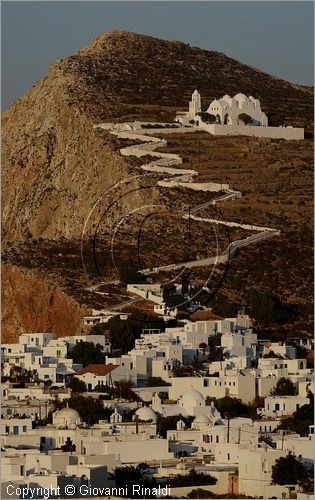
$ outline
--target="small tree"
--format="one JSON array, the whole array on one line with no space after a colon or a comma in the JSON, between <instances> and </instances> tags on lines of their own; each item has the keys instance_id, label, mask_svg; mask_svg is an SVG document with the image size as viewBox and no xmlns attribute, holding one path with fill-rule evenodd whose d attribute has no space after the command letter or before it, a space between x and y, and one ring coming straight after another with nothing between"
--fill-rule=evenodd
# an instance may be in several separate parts
<instances>
[{"instance_id":1,"label":"small tree","mask_svg":"<svg viewBox=\"0 0 315 500\"><path fill-rule=\"evenodd\" d=\"M160 377L150 377L147 379L146 386L149 387L155 387L164 386L168 386L171 384L169 384L164 380Z\"/></svg>"},{"instance_id":2,"label":"small tree","mask_svg":"<svg viewBox=\"0 0 315 500\"><path fill-rule=\"evenodd\" d=\"M216 121L216 116L212 114L206 112L202 112L198 114L200 115L202 121L205 123L209 124L217 122Z\"/></svg>"},{"instance_id":3,"label":"small tree","mask_svg":"<svg viewBox=\"0 0 315 500\"><path fill-rule=\"evenodd\" d=\"M278 127L283 125L284 123L284 118L276 114L275 115L271 114L267 114L268 120L268 124L269 126Z\"/></svg>"},{"instance_id":4,"label":"small tree","mask_svg":"<svg viewBox=\"0 0 315 500\"><path fill-rule=\"evenodd\" d=\"M308 477L308 469L290 453L285 457L278 458L272 468L272 480L274 484L284 485L288 485L296 484L299 482L304 482Z\"/></svg>"},{"instance_id":5,"label":"small tree","mask_svg":"<svg viewBox=\"0 0 315 500\"><path fill-rule=\"evenodd\" d=\"M74 363L80 363L84 367L90 364L103 364L105 360L105 354L102 354L103 346L99 344L94 345L94 342L86 342L81 340L81 341L77 343L74 347L72 352L72 356Z\"/></svg>"},{"instance_id":6,"label":"small tree","mask_svg":"<svg viewBox=\"0 0 315 500\"><path fill-rule=\"evenodd\" d=\"M207 359L210 363L212 362L219 361L223 361L224 359L223 353L224 349L223 347L215 346L214 346L210 348L210 352L207 358Z\"/></svg>"},{"instance_id":7,"label":"small tree","mask_svg":"<svg viewBox=\"0 0 315 500\"><path fill-rule=\"evenodd\" d=\"M271 389L270 395L275 396L277 396L296 395L296 390L293 384L290 379L283 377L278 380L276 387L272 390Z\"/></svg>"},{"instance_id":8,"label":"small tree","mask_svg":"<svg viewBox=\"0 0 315 500\"><path fill-rule=\"evenodd\" d=\"M246 125L250 124L251 122L252 124L252 119L249 115L245 113L241 113L238 117L238 119L244 123Z\"/></svg>"},{"instance_id":9,"label":"small tree","mask_svg":"<svg viewBox=\"0 0 315 500\"><path fill-rule=\"evenodd\" d=\"M68 388L70 388L73 393L80 393L87 392L87 387L84 381L81 380L74 376L72 376L68 384Z\"/></svg>"},{"instance_id":10,"label":"small tree","mask_svg":"<svg viewBox=\"0 0 315 500\"><path fill-rule=\"evenodd\" d=\"M66 443L60 447L63 452L72 452L76 451L76 447L73 443L70 437L67 437Z\"/></svg>"}]
</instances>

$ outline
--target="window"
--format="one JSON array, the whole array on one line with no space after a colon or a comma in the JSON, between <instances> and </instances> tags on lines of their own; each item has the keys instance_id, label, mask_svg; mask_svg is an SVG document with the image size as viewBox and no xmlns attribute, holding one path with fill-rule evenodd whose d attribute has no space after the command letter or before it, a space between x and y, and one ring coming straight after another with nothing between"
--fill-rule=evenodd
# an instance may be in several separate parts
<instances>
[{"instance_id":1,"label":"window","mask_svg":"<svg viewBox=\"0 0 315 500\"><path fill-rule=\"evenodd\" d=\"M134 369L133 368L133 362L131 362L130 365L130 370Z\"/></svg>"},{"instance_id":2,"label":"window","mask_svg":"<svg viewBox=\"0 0 315 500\"><path fill-rule=\"evenodd\" d=\"M19 434L19 430L18 426L13 426L13 432L15 435Z\"/></svg>"},{"instance_id":3,"label":"window","mask_svg":"<svg viewBox=\"0 0 315 500\"><path fill-rule=\"evenodd\" d=\"M233 382L233 386L235 386L235 382Z\"/></svg>"},{"instance_id":4,"label":"window","mask_svg":"<svg viewBox=\"0 0 315 500\"><path fill-rule=\"evenodd\" d=\"M203 380L203 385L204 387L208 387L208 380L206 379Z\"/></svg>"},{"instance_id":5,"label":"window","mask_svg":"<svg viewBox=\"0 0 315 500\"><path fill-rule=\"evenodd\" d=\"M286 408L286 405L284 403L283 405L283 410L287 409Z\"/></svg>"},{"instance_id":6,"label":"window","mask_svg":"<svg viewBox=\"0 0 315 500\"><path fill-rule=\"evenodd\" d=\"M10 427L9 426L5 426L5 432L8 433L10 432Z\"/></svg>"},{"instance_id":7,"label":"window","mask_svg":"<svg viewBox=\"0 0 315 500\"><path fill-rule=\"evenodd\" d=\"M217 434L216 439L216 443L219 443L219 437Z\"/></svg>"},{"instance_id":8,"label":"window","mask_svg":"<svg viewBox=\"0 0 315 500\"><path fill-rule=\"evenodd\" d=\"M23 427L23 431L24 433L27 432L27 426L24 425Z\"/></svg>"},{"instance_id":9,"label":"window","mask_svg":"<svg viewBox=\"0 0 315 500\"><path fill-rule=\"evenodd\" d=\"M228 453L227 456L227 460L230 460L230 453Z\"/></svg>"}]
</instances>

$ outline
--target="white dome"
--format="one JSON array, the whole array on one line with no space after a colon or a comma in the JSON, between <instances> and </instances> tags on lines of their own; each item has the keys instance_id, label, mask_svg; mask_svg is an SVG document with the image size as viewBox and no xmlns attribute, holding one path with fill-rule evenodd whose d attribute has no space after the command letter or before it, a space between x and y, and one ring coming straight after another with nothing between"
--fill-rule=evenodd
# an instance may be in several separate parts
<instances>
[{"instance_id":1,"label":"white dome","mask_svg":"<svg viewBox=\"0 0 315 500\"><path fill-rule=\"evenodd\" d=\"M70 418L80 418L80 416L78 412L74 409L67 406L67 407L64 408L58 411L58 415L59 417Z\"/></svg>"},{"instance_id":2,"label":"white dome","mask_svg":"<svg viewBox=\"0 0 315 500\"><path fill-rule=\"evenodd\" d=\"M181 399L183 403L187 403L191 405L194 403L196 403L199 407L199 404L204 402L204 399L201 393L198 391L194 389L192 389L183 394Z\"/></svg>"},{"instance_id":3,"label":"white dome","mask_svg":"<svg viewBox=\"0 0 315 500\"><path fill-rule=\"evenodd\" d=\"M227 100L221 99L220 98L219 102L223 108L226 107L230 107L230 104Z\"/></svg>"},{"instance_id":4,"label":"white dome","mask_svg":"<svg viewBox=\"0 0 315 500\"><path fill-rule=\"evenodd\" d=\"M230 98L230 96L226 94L226 95L223 96L220 100L220 101L224 101L224 102L228 103L229 106L233 105L232 104L232 100L233 100L231 96Z\"/></svg>"},{"instance_id":5,"label":"white dome","mask_svg":"<svg viewBox=\"0 0 315 500\"><path fill-rule=\"evenodd\" d=\"M144 421L148 421L152 420L153 424L157 422L157 416L155 412L149 407L140 407L135 413L135 415L137 415L139 419L140 420Z\"/></svg>"},{"instance_id":6,"label":"white dome","mask_svg":"<svg viewBox=\"0 0 315 500\"><path fill-rule=\"evenodd\" d=\"M234 98L236 100L240 102L247 101L248 98L243 93L239 93L235 95Z\"/></svg>"},{"instance_id":7,"label":"white dome","mask_svg":"<svg viewBox=\"0 0 315 500\"><path fill-rule=\"evenodd\" d=\"M56 411L53 415L53 424L59 426L75 426L81 423L81 418L78 412L74 409L67 406L66 407L61 409L62 410Z\"/></svg>"}]
</instances>

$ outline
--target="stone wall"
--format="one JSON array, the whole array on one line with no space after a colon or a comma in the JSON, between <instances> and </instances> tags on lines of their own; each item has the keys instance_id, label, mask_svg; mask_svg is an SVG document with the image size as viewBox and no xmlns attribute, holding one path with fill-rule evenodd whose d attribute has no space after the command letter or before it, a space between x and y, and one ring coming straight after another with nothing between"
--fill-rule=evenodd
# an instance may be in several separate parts
<instances>
[{"instance_id":1,"label":"stone wall","mask_svg":"<svg viewBox=\"0 0 315 500\"><path fill-rule=\"evenodd\" d=\"M276 139L297 140L304 139L304 128L273 127L252 126L240 125L229 125L211 124L209 125L202 125L200 129L208 132L214 135L242 135L260 137L264 137Z\"/></svg>"}]
</instances>

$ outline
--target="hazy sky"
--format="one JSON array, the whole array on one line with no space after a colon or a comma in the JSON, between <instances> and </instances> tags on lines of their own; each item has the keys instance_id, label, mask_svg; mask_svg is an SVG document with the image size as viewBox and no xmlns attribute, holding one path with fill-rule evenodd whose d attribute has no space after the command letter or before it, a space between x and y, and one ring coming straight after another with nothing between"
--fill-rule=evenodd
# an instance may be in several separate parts
<instances>
[{"instance_id":1,"label":"hazy sky","mask_svg":"<svg viewBox=\"0 0 315 500\"><path fill-rule=\"evenodd\" d=\"M6 108L14 99L23 95L38 79L46 74L50 62L71 54L86 45L90 44L93 37L109 29L116 28L125 29L166 39L180 40L205 49L216 50L241 61L293 82L313 85L313 2L304 1L262 2L198 2L194 1L180 2L108 2L104 1L28 2L2 1L2 110Z\"/></svg>"}]
</instances>

